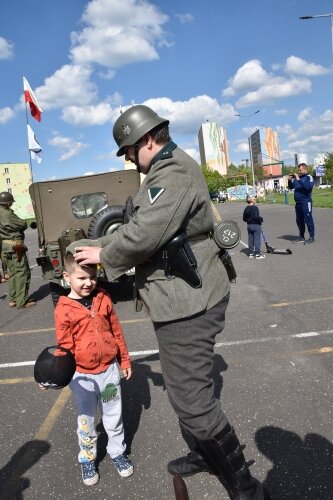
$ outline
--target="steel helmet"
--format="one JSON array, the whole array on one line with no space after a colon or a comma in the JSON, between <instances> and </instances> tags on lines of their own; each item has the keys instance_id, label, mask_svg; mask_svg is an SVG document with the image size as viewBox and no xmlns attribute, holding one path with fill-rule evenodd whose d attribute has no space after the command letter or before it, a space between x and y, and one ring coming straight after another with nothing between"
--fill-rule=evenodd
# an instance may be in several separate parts
<instances>
[{"instance_id":1,"label":"steel helmet","mask_svg":"<svg viewBox=\"0 0 333 500\"><path fill-rule=\"evenodd\" d=\"M0 204L2 205L6 205L12 203L16 202L15 201L12 195L12 194L7 191L5 191L0 193Z\"/></svg>"},{"instance_id":2,"label":"steel helmet","mask_svg":"<svg viewBox=\"0 0 333 500\"><path fill-rule=\"evenodd\" d=\"M164 123L167 126L170 121L160 117L150 107L143 105L135 105L125 111L116 121L113 128L113 136L119 148L116 156L121 156L125 154L124 147L136 144L144 135L157 126Z\"/></svg>"},{"instance_id":3,"label":"steel helmet","mask_svg":"<svg viewBox=\"0 0 333 500\"><path fill-rule=\"evenodd\" d=\"M34 366L34 375L35 381L46 387L57 389L63 388L69 384L76 370L76 363L73 354L69 350L58 345L45 348L38 356ZM56 350L54 355L50 350Z\"/></svg>"}]
</instances>

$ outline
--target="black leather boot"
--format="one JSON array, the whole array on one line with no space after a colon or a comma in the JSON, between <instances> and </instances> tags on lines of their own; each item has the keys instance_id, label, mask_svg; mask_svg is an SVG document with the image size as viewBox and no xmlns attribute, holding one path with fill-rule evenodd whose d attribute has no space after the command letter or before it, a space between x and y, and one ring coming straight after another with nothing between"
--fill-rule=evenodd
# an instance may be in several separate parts
<instances>
[{"instance_id":1,"label":"black leather boot","mask_svg":"<svg viewBox=\"0 0 333 500\"><path fill-rule=\"evenodd\" d=\"M242 450L246 446L241 446L233 428L228 424L221 432L211 439L197 441L205 458L213 470L217 470L222 482L225 486L232 500L269 500L270 497L267 491L257 479L251 476L249 469L249 464L247 464Z\"/></svg>"},{"instance_id":2,"label":"black leather boot","mask_svg":"<svg viewBox=\"0 0 333 500\"><path fill-rule=\"evenodd\" d=\"M209 472L213 473L212 469L198 450L193 450L185 456L176 459L169 462L167 466L168 472L173 475L178 475L182 477L188 477L201 472Z\"/></svg>"}]
</instances>

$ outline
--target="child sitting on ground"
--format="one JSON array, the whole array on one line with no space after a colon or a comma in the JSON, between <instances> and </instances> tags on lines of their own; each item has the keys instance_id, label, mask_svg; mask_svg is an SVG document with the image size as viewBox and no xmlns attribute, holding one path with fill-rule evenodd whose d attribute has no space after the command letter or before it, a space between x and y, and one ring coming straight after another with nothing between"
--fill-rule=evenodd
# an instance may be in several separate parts
<instances>
[{"instance_id":1,"label":"child sitting on ground","mask_svg":"<svg viewBox=\"0 0 333 500\"><path fill-rule=\"evenodd\" d=\"M121 327L110 297L105 291L96 288L97 280L97 265L81 266L76 263L71 253L67 253L64 260L64 278L71 287L69 295L60 297L55 309L56 344L71 350L76 362L76 371L69 385L73 393L79 413L77 433L80 451L78 457L82 472L82 478L85 485L94 485L100 480L96 467L96 447L97 437L95 423L97 404L99 404L104 428L108 436L107 452L121 477L133 475L133 465L125 453L124 430L123 425L119 366L127 381L131 376L131 365L129 355Z\"/></svg>"}]
</instances>

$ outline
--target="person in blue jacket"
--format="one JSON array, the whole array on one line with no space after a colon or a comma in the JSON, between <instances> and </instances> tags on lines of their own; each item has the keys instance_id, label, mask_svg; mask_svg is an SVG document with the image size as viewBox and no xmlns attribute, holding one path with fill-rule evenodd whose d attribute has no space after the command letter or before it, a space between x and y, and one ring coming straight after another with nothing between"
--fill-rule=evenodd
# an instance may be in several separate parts
<instances>
[{"instance_id":1,"label":"person in blue jacket","mask_svg":"<svg viewBox=\"0 0 333 500\"><path fill-rule=\"evenodd\" d=\"M298 164L298 174L290 175L288 179L288 189L294 189L294 194L296 218L296 223L299 230L299 238L293 242L295 243L312 244L315 240L315 228L312 213L312 191L314 184L313 177L308 172L308 166L304 163ZM309 234L309 238L305 240L305 226L307 227Z\"/></svg>"}]
</instances>

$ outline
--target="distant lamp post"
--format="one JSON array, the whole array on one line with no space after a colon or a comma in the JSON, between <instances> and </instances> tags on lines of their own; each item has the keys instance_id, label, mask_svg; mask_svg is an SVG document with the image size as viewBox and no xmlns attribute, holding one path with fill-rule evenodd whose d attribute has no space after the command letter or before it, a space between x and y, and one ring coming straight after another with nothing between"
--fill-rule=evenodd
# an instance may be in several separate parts
<instances>
[{"instance_id":1,"label":"distant lamp post","mask_svg":"<svg viewBox=\"0 0 333 500\"><path fill-rule=\"evenodd\" d=\"M260 111L260 109L256 111L255 112L248 115L235 114L235 116L245 118L253 116L259 113Z\"/></svg>"},{"instance_id":2,"label":"distant lamp post","mask_svg":"<svg viewBox=\"0 0 333 500\"><path fill-rule=\"evenodd\" d=\"M298 19L304 20L317 18L326 17L330 17L331 23L331 30L332 48L332 58L333 56L333 12L330 12L332 13L317 15L306 16L302 16Z\"/></svg>"}]
</instances>

